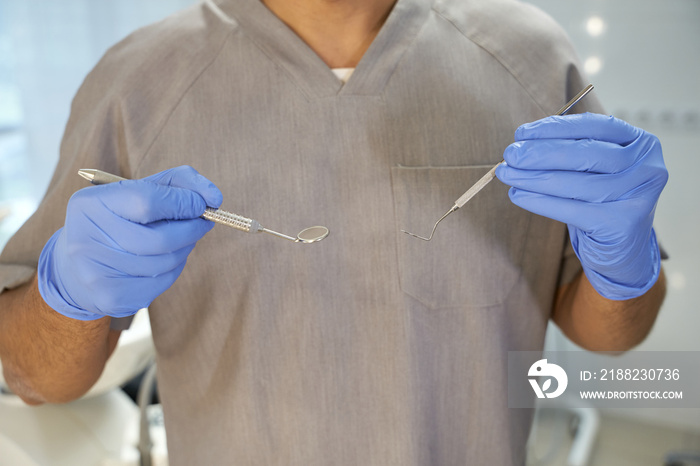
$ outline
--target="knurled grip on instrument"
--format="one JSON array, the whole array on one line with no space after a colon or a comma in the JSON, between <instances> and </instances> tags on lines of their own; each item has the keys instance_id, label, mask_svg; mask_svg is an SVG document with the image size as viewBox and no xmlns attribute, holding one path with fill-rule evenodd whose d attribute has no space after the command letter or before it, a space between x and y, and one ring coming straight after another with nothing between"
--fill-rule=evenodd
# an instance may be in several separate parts
<instances>
[{"instance_id":1,"label":"knurled grip on instrument","mask_svg":"<svg viewBox=\"0 0 700 466\"><path fill-rule=\"evenodd\" d=\"M205 212L203 213L201 217L211 221L238 229L242 231L256 233L263 231L263 229L259 223L255 220L251 219L229 212L218 209L206 208Z\"/></svg>"}]
</instances>

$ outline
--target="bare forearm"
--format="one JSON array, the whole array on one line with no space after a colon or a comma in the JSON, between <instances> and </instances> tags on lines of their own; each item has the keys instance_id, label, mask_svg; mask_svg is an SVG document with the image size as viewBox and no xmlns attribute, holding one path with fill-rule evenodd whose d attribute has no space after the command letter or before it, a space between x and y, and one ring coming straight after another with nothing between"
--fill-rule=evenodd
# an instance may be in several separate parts
<instances>
[{"instance_id":1,"label":"bare forearm","mask_svg":"<svg viewBox=\"0 0 700 466\"><path fill-rule=\"evenodd\" d=\"M582 273L572 283L561 288L558 294L552 319L572 341L585 348L594 351L625 351L641 343L651 330L665 296L665 278L662 270L657 282L644 296L624 301L617 301L604 298L597 293Z\"/></svg>"},{"instance_id":2,"label":"bare forearm","mask_svg":"<svg viewBox=\"0 0 700 466\"><path fill-rule=\"evenodd\" d=\"M4 376L10 388L28 404L39 404L45 402L66 402L79 397L91 387L100 375L107 359L116 345L120 333L109 330L110 319L106 318L90 321L80 321L63 316L47 306L39 294L35 277L32 282L0 295L0 357L2 361Z\"/></svg>"}]
</instances>

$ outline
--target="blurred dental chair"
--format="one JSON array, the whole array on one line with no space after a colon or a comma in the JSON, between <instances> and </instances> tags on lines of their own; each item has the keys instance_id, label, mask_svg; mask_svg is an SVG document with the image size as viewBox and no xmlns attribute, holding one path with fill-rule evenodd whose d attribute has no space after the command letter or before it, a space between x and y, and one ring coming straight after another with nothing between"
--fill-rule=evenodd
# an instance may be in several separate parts
<instances>
[{"instance_id":1,"label":"blurred dental chair","mask_svg":"<svg viewBox=\"0 0 700 466\"><path fill-rule=\"evenodd\" d=\"M673 453L668 453L664 460L664 466L700 466L700 452L677 452Z\"/></svg>"},{"instance_id":2,"label":"blurred dental chair","mask_svg":"<svg viewBox=\"0 0 700 466\"><path fill-rule=\"evenodd\" d=\"M578 400L565 394L559 398L547 400L547 407L543 408L542 403L536 402L536 411L530 437L528 441L528 451L532 453L537 435L540 414L544 409L556 414L560 420L565 420L572 438L566 461L566 466L588 466L595 449L600 425L600 412L591 405L585 404ZM573 346L556 326L550 321L545 337L544 351L561 351L572 350ZM551 464L551 454L547 454L542 458L536 458L532 454L528 462L528 466L546 466ZM562 440L552 438L548 453L555 452ZM566 429L557 431L563 436Z\"/></svg>"},{"instance_id":3,"label":"blurred dental chair","mask_svg":"<svg viewBox=\"0 0 700 466\"><path fill-rule=\"evenodd\" d=\"M157 460L151 462L152 456L143 461L139 452L144 442L139 440L142 424L139 406L119 388L153 364L155 355L147 309L137 313L129 330L122 332L118 345L108 362L103 373L92 389L81 399L65 404L50 404L33 407L27 405L8 390L0 372L0 466L139 466L143 465L167 466L167 452L164 429L153 437L158 441L145 445L150 449L159 449ZM154 380L156 370L149 370L149 384ZM149 422L143 424L148 430Z\"/></svg>"}]
</instances>

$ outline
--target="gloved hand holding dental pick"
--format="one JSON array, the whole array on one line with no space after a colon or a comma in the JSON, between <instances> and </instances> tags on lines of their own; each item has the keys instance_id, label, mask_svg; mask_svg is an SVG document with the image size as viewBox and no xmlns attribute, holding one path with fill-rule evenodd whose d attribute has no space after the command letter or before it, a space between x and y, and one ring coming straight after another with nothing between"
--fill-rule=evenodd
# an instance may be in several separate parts
<instances>
[{"instance_id":1,"label":"gloved hand holding dental pick","mask_svg":"<svg viewBox=\"0 0 700 466\"><path fill-rule=\"evenodd\" d=\"M572 245L592 286L605 298L623 300L641 296L655 284L660 272L660 254L653 227L653 219L658 198L667 181L668 174L664 165L661 147L656 137L621 120L599 114L579 114L575 115L550 117L521 126L515 133L515 142L506 149L504 156L506 162L497 169L496 176L511 187L509 194L512 202L525 209L567 224Z\"/></svg>"},{"instance_id":2,"label":"gloved hand holding dental pick","mask_svg":"<svg viewBox=\"0 0 700 466\"><path fill-rule=\"evenodd\" d=\"M38 270L39 291L48 305L61 314L79 320L94 320L105 316L126 317L149 305L155 298L171 286L183 270L187 257L197 243L215 224L200 217L207 207L218 207L222 201L222 194L215 185L190 167L183 166L167 170L140 180L127 180L116 183L82 189L73 195L68 204L64 227L58 230L46 244L40 256Z\"/></svg>"}]
</instances>

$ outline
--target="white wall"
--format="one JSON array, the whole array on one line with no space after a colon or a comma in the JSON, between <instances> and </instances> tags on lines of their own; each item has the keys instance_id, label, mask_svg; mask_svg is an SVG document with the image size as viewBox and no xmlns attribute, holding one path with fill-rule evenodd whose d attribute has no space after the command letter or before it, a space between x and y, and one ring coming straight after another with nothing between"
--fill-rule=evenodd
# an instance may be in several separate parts
<instances>
[{"instance_id":1,"label":"white wall","mask_svg":"<svg viewBox=\"0 0 700 466\"><path fill-rule=\"evenodd\" d=\"M43 195L57 161L59 144L69 112L71 100L85 76L99 59L107 48L137 28L160 19L177 10L193 4L196 0L113 0L109 1L79 0L0 0L0 219L9 210L11 215L0 223L0 250L11 235L33 211Z\"/></svg>"},{"instance_id":2,"label":"white wall","mask_svg":"<svg viewBox=\"0 0 700 466\"><path fill-rule=\"evenodd\" d=\"M567 30L583 61L596 56L602 64L599 72L588 75L609 112L657 135L661 141L670 178L658 205L655 224L657 232L671 258L664 263L669 285L668 296L651 335L637 350L654 351L700 351L700 245L700 205L700 95L700 2L693 0L617 0L613 1L593 0L566 1L558 0L529 0L551 15ZM678 425L700 428L700 410L642 410L617 410L616 414ZM552 334L549 343L560 349L575 349L556 328L549 328ZM602 18L604 26L601 35L591 35L587 27L589 19L594 16Z\"/></svg>"}]
</instances>

